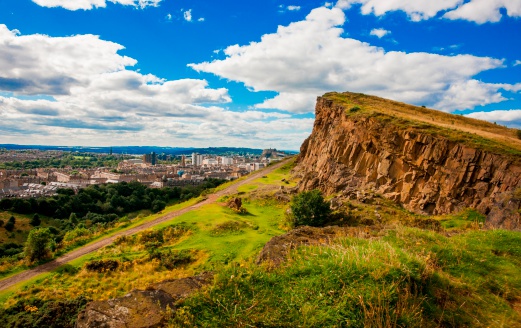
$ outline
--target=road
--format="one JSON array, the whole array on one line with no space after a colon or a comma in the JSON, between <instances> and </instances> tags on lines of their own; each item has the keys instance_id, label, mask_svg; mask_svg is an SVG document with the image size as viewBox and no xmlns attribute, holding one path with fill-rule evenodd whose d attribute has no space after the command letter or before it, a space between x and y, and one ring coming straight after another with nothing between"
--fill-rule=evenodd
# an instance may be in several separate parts
<instances>
[{"instance_id":1,"label":"road","mask_svg":"<svg viewBox=\"0 0 521 328\"><path fill-rule=\"evenodd\" d=\"M87 254L94 252L112 243L117 237L132 235L152 227L163 222L167 221L208 204L214 203L218 199L223 196L229 194L233 194L237 192L237 188L273 171L285 164L286 160L266 168L250 175L245 179L234 184L218 192L211 194L204 200L192 206L171 212L154 220L144 223L141 225L119 232L109 237L106 237L95 242L84 246L68 253L54 260L28 270L19 273L7 278L0 280L0 291L4 290L14 285L28 280L40 274L54 270L60 266Z\"/></svg>"}]
</instances>

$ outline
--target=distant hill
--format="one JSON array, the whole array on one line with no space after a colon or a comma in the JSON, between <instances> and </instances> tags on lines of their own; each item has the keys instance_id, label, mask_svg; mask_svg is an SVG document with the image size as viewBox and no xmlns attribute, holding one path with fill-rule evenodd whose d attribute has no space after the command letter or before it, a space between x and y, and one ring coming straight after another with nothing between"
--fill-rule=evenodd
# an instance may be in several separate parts
<instances>
[{"instance_id":1,"label":"distant hill","mask_svg":"<svg viewBox=\"0 0 521 328\"><path fill-rule=\"evenodd\" d=\"M159 154L163 153L173 155L191 154L191 153L196 152L202 154L222 154L233 153L261 155L263 151L262 149L227 147L211 147L205 148L183 147L170 147L148 146L124 146L102 147L72 146L59 146L35 145L0 144L0 148L4 148L10 150L35 149L42 150L56 150L86 153L110 153L111 148L113 154L134 154L139 155L147 153L155 152Z\"/></svg>"}]
</instances>

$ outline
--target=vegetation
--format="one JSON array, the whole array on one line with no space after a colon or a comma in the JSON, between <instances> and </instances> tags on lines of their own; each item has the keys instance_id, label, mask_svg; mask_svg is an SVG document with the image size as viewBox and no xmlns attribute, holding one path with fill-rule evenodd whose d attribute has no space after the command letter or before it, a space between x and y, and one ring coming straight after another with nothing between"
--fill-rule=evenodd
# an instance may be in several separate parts
<instances>
[{"instance_id":1,"label":"vegetation","mask_svg":"<svg viewBox=\"0 0 521 328\"><path fill-rule=\"evenodd\" d=\"M450 216L424 217L410 213L389 201L374 195L366 195L364 204L352 199L340 209L345 216L332 215L327 219L345 227L337 228L335 236L314 246L300 246L292 250L280 266L256 264L256 256L270 238L283 233L284 213L295 204L278 197L282 186L295 185L289 176L292 164L282 168L237 190L248 213L238 213L225 205L230 195L136 235L120 237L111 245L38 278L12 294L0 293L4 308L0 313L0 319L7 327L26 326L58 326L45 320L54 315L59 324L69 328L86 302L86 295L96 300L121 296L136 288L140 289L163 280L189 276L209 269L216 273L215 279L209 286L180 303L175 311L168 311L168 327L281 327L285 326L308 327L521 327L521 233L501 230L481 230L482 215L471 209ZM63 240L81 238L85 231L81 221ZM64 310L58 313L51 312L60 307ZM0 251L9 252L10 248L6 247Z\"/></svg>"},{"instance_id":2,"label":"vegetation","mask_svg":"<svg viewBox=\"0 0 521 328\"><path fill-rule=\"evenodd\" d=\"M368 117L377 119L386 125L391 123L398 127L406 129L417 129L427 134L443 136L452 141L467 144L474 148L483 149L492 153L497 153L509 156L517 160L521 154L521 144L517 136L517 129L512 129L485 121L447 113L436 110L420 107L359 93L340 93L332 92L324 94L325 98L332 100L337 104L346 108L345 113L354 119ZM359 110L352 111L356 106Z\"/></svg>"},{"instance_id":3,"label":"vegetation","mask_svg":"<svg viewBox=\"0 0 521 328\"><path fill-rule=\"evenodd\" d=\"M24 251L26 257L29 262L39 261L50 257L54 242L52 235L49 228L38 228L30 231L25 247Z\"/></svg>"},{"instance_id":4,"label":"vegetation","mask_svg":"<svg viewBox=\"0 0 521 328\"><path fill-rule=\"evenodd\" d=\"M505 231L479 231L462 234L449 239L437 233L413 228L399 227L376 239L339 237L327 246L302 247L291 253L286 263L275 270L251 264L245 266L234 265L221 271L211 287L185 301L181 309L173 314L171 323L180 327L269 326L324 327L458 327L520 326L521 317L515 310L521 295L521 281L519 263L521 259L521 233Z\"/></svg>"},{"instance_id":5,"label":"vegetation","mask_svg":"<svg viewBox=\"0 0 521 328\"><path fill-rule=\"evenodd\" d=\"M300 226L305 225L318 227L323 225L328 219L331 213L331 210L329 205L324 199L321 192L315 188L315 190L302 192L292 198L291 209L293 220L293 226L297 227Z\"/></svg>"},{"instance_id":6,"label":"vegetation","mask_svg":"<svg viewBox=\"0 0 521 328\"><path fill-rule=\"evenodd\" d=\"M74 155L70 153L68 153L52 158L47 158L31 160L6 162L0 163L0 169L14 170L25 169L48 168L63 168L67 167L78 168L113 167L115 167L121 160L132 158L131 156L113 155L106 155L84 154L82 156Z\"/></svg>"}]
</instances>

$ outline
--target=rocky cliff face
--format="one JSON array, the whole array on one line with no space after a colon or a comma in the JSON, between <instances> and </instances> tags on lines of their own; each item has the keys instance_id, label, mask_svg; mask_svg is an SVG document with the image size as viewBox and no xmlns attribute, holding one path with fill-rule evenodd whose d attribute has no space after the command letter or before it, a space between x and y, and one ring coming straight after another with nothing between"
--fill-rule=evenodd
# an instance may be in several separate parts
<instances>
[{"instance_id":1,"label":"rocky cliff face","mask_svg":"<svg viewBox=\"0 0 521 328\"><path fill-rule=\"evenodd\" d=\"M386 197L399 203L412 212L427 214L447 214L466 208L474 208L486 215L488 226L521 229L519 208L521 204L520 196L521 170L518 158L476 148L413 125L394 124L392 119L385 119L385 115L364 115L356 113L360 108L347 108L345 104L321 96L316 103L316 118L312 134L302 145L295 172L301 177L299 190L320 189L327 194L337 193L350 188L372 189Z\"/></svg>"}]
</instances>

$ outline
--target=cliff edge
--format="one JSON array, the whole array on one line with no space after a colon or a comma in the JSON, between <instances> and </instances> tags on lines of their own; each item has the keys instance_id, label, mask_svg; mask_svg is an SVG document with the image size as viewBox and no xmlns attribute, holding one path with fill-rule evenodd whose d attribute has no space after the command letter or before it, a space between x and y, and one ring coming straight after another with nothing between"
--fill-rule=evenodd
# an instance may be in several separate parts
<instances>
[{"instance_id":1,"label":"cliff edge","mask_svg":"<svg viewBox=\"0 0 521 328\"><path fill-rule=\"evenodd\" d=\"M452 213L467 208L473 208L487 216L487 226L521 230L521 141L516 138L516 131L487 122L450 114L367 95L351 93L329 93L317 99L315 123L311 135L304 141L294 172L301 178L298 188L302 190L319 189L328 194L338 193L351 188L370 189L402 205L407 209L416 213L432 215Z\"/></svg>"}]
</instances>

